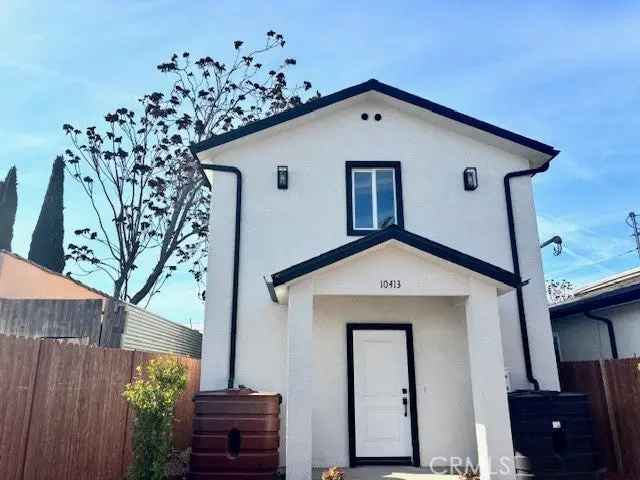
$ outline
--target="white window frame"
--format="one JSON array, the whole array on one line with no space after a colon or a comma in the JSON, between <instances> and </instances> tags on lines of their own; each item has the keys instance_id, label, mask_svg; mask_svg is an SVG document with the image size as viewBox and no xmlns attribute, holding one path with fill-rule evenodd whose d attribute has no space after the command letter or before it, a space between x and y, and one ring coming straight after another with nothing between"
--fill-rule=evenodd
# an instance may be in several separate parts
<instances>
[{"instance_id":1,"label":"white window frame","mask_svg":"<svg viewBox=\"0 0 640 480\"><path fill-rule=\"evenodd\" d=\"M393 186L392 190L393 194L394 218L394 223L398 223L398 207L396 195L396 172L394 167L374 167L366 168L354 167L351 171L351 203L352 217L351 221L353 230L364 231L374 231L379 230L378 223L377 198L377 171L383 170L392 172ZM355 200L356 196L355 175L356 172L368 172L372 173L371 191L372 195L373 225L372 227L360 227L356 226L356 204Z\"/></svg>"}]
</instances>

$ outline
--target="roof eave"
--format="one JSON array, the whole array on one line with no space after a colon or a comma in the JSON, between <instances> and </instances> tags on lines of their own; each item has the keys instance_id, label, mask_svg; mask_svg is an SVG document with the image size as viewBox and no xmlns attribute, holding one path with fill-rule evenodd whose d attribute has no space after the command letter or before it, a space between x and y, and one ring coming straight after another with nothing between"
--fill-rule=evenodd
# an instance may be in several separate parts
<instances>
[{"instance_id":1,"label":"roof eave","mask_svg":"<svg viewBox=\"0 0 640 480\"><path fill-rule=\"evenodd\" d=\"M347 99L371 91L375 91L410 104L430 111L435 114L461 123L523 146L548 156L550 160L556 157L560 151L552 146L462 113L445 106L372 79L365 82L347 88L323 97L313 99L305 103L266 118L258 120L230 131L217 135L198 143L190 145L193 155L202 152L300 117Z\"/></svg>"},{"instance_id":2,"label":"roof eave","mask_svg":"<svg viewBox=\"0 0 640 480\"><path fill-rule=\"evenodd\" d=\"M396 225L392 225L383 230L376 232L354 241L282 270L271 275L271 288L278 288L309 274L391 240L395 240L429 254L462 267L493 280L508 287L515 288L522 285L522 281L516 275L501 268L443 245L407 231Z\"/></svg>"},{"instance_id":3,"label":"roof eave","mask_svg":"<svg viewBox=\"0 0 640 480\"><path fill-rule=\"evenodd\" d=\"M197 166L205 183L206 186L211 190L212 186L210 181L206 173L198 156L199 150L198 152L195 148L195 144L190 144L189 148L193 156L196 160Z\"/></svg>"},{"instance_id":4,"label":"roof eave","mask_svg":"<svg viewBox=\"0 0 640 480\"><path fill-rule=\"evenodd\" d=\"M584 298L580 298L549 307L550 319L557 319L590 311L613 307L615 306L640 300L640 284L630 286Z\"/></svg>"}]
</instances>

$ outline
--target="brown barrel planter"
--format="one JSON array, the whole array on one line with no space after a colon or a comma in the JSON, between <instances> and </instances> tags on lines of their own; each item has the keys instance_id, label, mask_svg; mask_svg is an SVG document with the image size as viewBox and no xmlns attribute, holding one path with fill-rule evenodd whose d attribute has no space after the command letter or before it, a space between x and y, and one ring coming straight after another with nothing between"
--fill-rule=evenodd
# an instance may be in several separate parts
<instances>
[{"instance_id":1,"label":"brown barrel planter","mask_svg":"<svg viewBox=\"0 0 640 480\"><path fill-rule=\"evenodd\" d=\"M194 396L195 408L189 478L193 480L272 480L278 468L279 460L279 436L281 395L274 393L265 393L243 388L214 391L202 391Z\"/></svg>"}]
</instances>

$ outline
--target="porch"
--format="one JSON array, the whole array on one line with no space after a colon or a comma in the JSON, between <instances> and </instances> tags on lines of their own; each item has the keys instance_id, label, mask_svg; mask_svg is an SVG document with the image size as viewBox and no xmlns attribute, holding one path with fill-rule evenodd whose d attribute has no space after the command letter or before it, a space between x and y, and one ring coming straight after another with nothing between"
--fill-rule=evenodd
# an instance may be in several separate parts
<instances>
[{"instance_id":1,"label":"porch","mask_svg":"<svg viewBox=\"0 0 640 480\"><path fill-rule=\"evenodd\" d=\"M459 458L480 466L483 478L513 479L513 455L504 376L498 297L520 281L504 270L395 227L383 231L272 275L272 300L287 306L288 364L285 404L286 420L285 442L287 477L292 480L307 480L312 465L342 465L359 466L348 471L346 479L366 480L379 478L447 480L453 477L442 473ZM418 467L427 465L442 468L437 472ZM390 467L377 466L386 464L403 465Z\"/></svg>"}]
</instances>

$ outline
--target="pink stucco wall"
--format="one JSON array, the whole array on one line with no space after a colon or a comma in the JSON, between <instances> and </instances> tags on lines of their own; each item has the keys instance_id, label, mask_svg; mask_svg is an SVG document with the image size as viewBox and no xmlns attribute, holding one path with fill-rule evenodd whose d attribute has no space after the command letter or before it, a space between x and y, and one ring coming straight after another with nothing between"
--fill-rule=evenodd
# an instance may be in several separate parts
<instances>
[{"instance_id":1,"label":"pink stucco wall","mask_svg":"<svg viewBox=\"0 0 640 480\"><path fill-rule=\"evenodd\" d=\"M0 298L25 299L104 299L105 296L86 288L63 276L48 271L5 252L0 252Z\"/></svg>"}]
</instances>

